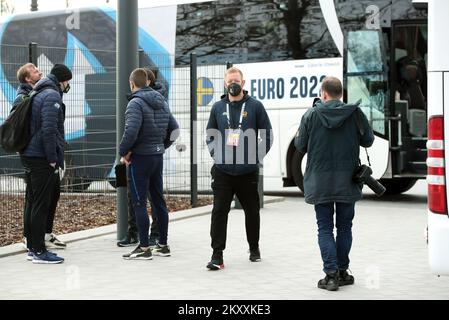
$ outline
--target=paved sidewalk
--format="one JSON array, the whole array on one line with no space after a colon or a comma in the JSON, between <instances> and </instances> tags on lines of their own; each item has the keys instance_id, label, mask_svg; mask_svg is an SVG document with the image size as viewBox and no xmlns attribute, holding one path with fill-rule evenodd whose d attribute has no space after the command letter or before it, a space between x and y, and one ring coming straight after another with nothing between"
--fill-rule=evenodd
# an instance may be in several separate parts
<instances>
[{"instance_id":1,"label":"paved sidewalk","mask_svg":"<svg viewBox=\"0 0 449 320\"><path fill-rule=\"evenodd\" d=\"M302 196L266 205L261 214L261 245L262 263L249 262L244 226L244 216L241 210L232 210L229 218L227 247L224 253L225 269L221 271L207 271L205 267L211 255L209 231L210 215L203 215L171 222L169 228L169 242L172 252L172 257L155 257L150 261L127 261L120 257L130 249L116 247L115 234L109 234L68 244L68 249L59 251L67 261L60 265L37 265L25 260L25 254L16 255L0 258L0 299L187 299L191 300L214 299L230 300L239 299L413 299L449 299L449 277L437 277L429 272L427 261L427 250L423 235L426 222L425 203L397 204L364 200L356 205L356 217L354 221L354 241L351 256L351 268L356 280L356 285L343 287L338 292L329 292L316 288L316 283L322 276L322 265L317 242L315 217L312 206L305 204Z\"/></svg>"}]
</instances>

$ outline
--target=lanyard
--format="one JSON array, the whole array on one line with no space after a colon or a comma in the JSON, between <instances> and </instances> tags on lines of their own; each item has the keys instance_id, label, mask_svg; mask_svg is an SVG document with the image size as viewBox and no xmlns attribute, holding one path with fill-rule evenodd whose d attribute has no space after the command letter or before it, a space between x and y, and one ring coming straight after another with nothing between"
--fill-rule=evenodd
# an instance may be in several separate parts
<instances>
[{"instance_id":1,"label":"lanyard","mask_svg":"<svg viewBox=\"0 0 449 320\"><path fill-rule=\"evenodd\" d=\"M240 130L242 126L243 117L245 109L246 101L242 106L240 117L238 128ZM229 104L226 104L226 108L227 116L228 125L229 129L231 129L230 116Z\"/></svg>"}]
</instances>

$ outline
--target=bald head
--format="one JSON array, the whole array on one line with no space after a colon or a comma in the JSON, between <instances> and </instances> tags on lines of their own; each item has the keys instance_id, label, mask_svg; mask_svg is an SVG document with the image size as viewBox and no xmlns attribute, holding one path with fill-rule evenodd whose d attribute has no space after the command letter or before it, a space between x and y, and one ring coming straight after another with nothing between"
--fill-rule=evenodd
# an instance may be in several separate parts
<instances>
[{"instance_id":1,"label":"bald head","mask_svg":"<svg viewBox=\"0 0 449 320\"><path fill-rule=\"evenodd\" d=\"M342 84L340 80L338 78L329 76L324 78L321 87L321 99L325 102L329 101L330 100L339 100L342 98L343 90Z\"/></svg>"}]
</instances>

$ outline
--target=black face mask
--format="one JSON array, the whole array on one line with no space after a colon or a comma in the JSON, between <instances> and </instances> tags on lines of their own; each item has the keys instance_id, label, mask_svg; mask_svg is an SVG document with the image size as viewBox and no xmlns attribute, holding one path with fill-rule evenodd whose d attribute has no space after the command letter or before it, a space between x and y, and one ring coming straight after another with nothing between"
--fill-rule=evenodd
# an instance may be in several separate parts
<instances>
[{"instance_id":1,"label":"black face mask","mask_svg":"<svg viewBox=\"0 0 449 320\"><path fill-rule=\"evenodd\" d=\"M239 95L241 93L242 89L242 87L237 83L233 83L228 86L227 90L230 95L235 97Z\"/></svg>"},{"instance_id":2,"label":"black face mask","mask_svg":"<svg viewBox=\"0 0 449 320\"><path fill-rule=\"evenodd\" d=\"M67 85L62 92L64 93L68 93L70 89L70 85L68 82Z\"/></svg>"}]
</instances>

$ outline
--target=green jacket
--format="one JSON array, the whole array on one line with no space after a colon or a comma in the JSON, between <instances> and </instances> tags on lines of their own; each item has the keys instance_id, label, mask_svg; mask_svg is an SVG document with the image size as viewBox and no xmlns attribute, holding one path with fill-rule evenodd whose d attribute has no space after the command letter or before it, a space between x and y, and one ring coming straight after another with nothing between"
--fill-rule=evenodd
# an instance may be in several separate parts
<instances>
[{"instance_id":1,"label":"green jacket","mask_svg":"<svg viewBox=\"0 0 449 320\"><path fill-rule=\"evenodd\" d=\"M348 203L360 200L362 196L361 187L352 181L352 176L359 163L359 147L370 147L373 143L375 137L366 117L356 104L345 104L341 101L333 100L325 103L319 102L304 114L295 141L295 146L300 152L307 153L307 162L304 180L305 201L310 204L317 204L331 202L343 202ZM360 112L363 128L363 136L357 125L357 112Z\"/></svg>"}]
</instances>

